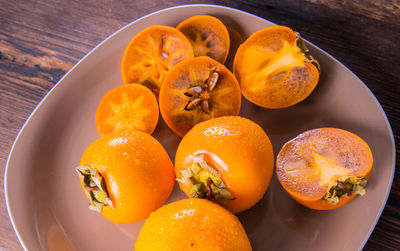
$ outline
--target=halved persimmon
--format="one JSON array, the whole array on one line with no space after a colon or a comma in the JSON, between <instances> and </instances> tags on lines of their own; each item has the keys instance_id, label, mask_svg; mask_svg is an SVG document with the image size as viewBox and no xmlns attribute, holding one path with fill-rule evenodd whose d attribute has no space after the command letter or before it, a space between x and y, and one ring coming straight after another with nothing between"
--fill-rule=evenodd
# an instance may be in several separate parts
<instances>
[{"instance_id":1,"label":"halved persimmon","mask_svg":"<svg viewBox=\"0 0 400 251\"><path fill-rule=\"evenodd\" d=\"M353 133L341 129L333 128L320 128L307 131L299 135L285 144L278 155L276 163L276 174L282 186L289 194L294 199L305 206L313 209L324 210L337 208L346 204L350 201L358 194L363 195L372 169L373 161L371 150L365 141Z\"/></svg>"},{"instance_id":2,"label":"halved persimmon","mask_svg":"<svg viewBox=\"0 0 400 251\"><path fill-rule=\"evenodd\" d=\"M128 85L123 85L115 88L106 93L101 100L96 111L95 118L96 127L100 135L104 135L116 131L126 131L139 130L151 134L154 130L156 128L159 116L158 105L156 98L152 92L149 89L142 85L136 84L130 84Z\"/></svg>"},{"instance_id":3,"label":"halved persimmon","mask_svg":"<svg viewBox=\"0 0 400 251\"><path fill-rule=\"evenodd\" d=\"M126 224L140 221L146 218L150 213L163 205L168 198L173 188L175 180L173 165L167 153L161 144L151 136L143 132L137 131L109 133L97 139L86 149L81 158L80 165L76 170L80 178L80 182L83 190L90 202L90 208L100 213L109 220L116 223L122 223Z\"/></svg>"},{"instance_id":4,"label":"halved persimmon","mask_svg":"<svg viewBox=\"0 0 400 251\"><path fill-rule=\"evenodd\" d=\"M193 57L193 49L188 39L179 31L175 28L164 26L159 26L151 26L138 33L130 42L126 48L124 54L122 61L122 76L124 83L138 83L147 86L157 97L164 78L167 72L176 64L185 59Z\"/></svg>"},{"instance_id":5,"label":"halved persimmon","mask_svg":"<svg viewBox=\"0 0 400 251\"><path fill-rule=\"evenodd\" d=\"M236 115L239 113L241 104L241 96L239 84L234 76L225 66L206 56L202 56L184 60L173 67L166 77L159 96L160 111L163 118L167 125L177 134L182 136L196 124L212 118L229 115Z\"/></svg>"},{"instance_id":6,"label":"halved persimmon","mask_svg":"<svg viewBox=\"0 0 400 251\"><path fill-rule=\"evenodd\" d=\"M239 48L235 56L233 67L233 71L239 82L243 95L252 102L262 107L275 109L289 107L303 100L310 95L318 83L319 77L319 64L310 54L299 34L292 31L290 28L282 26L274 26L263 29L252 34Z\"/></svg>"},{"instance_id":7,"label":"halved persimmon","mask_svg":"<svg viewBox=\"0 0 400 251\"><path fill-rule=\"evenodd\" d=\"M135 244L136 251L187 250L193 250L246 251L252 250L248 237L242 225L236 216L222 207L216 204L203 199L185 199L165 205L150 215L141 229Z\"/></svg>"},{"instance_id":8,"label":"halved persimmon","mask_svg":"<svg viewBox=\"0 0 400 251\"><path fill-rule=\"evenodd\" d=\"M199 15L197 16L193 16L185 20L178 25L177 28L179 30L187 37L192 44L195 56L208 56L223 64L228 56L230 44L230 39L228 31L225 25L218 19L214 17L206 15Z\"/></svg>"},{"instance_id":9,"label":"halved persimmon","mask_svg":"<svg viewBox=\"0 0 400 251\"><path fill-rule=\"evenodd\" d=\"M189 197L209 199L218 203L235 213L248 209L262 199L269 185L274 170L274 156L272 146L268 137L262 128L251 120L237 116L224 116L200 123L193 127L183 138L177 149L175 160L175 172L181 190Z\"/></svg>"}]
</instances>

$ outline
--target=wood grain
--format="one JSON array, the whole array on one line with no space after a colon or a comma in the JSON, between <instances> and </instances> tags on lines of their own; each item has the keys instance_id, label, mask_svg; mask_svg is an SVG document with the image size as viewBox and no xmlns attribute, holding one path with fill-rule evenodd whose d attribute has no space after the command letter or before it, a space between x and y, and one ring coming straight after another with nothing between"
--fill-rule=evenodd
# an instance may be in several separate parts
<instances>
[{"instance_id":1,"label":"wood grain","mask_svg":"<svg viewBox=\"0 0 400 251\"><path fill-rule=\"evenodd\" d=\"M18 0L12 1L0 0L0 171L3 178L7 157L13 142L23 124L33 110L45 95L70 68L95 46L115 31L130 22L153 11L190 2L181 0L129 1L96 0L80 1L45 0L29 1ZM382 105L392 126L397 146L400 141L400 73L399 68L400 60L400 2L393 0L356 0L352 1L340 0L307 0L303 1L287 0L254 0L244 1L235 0L231 1L201 1L201 3L219 4L247 11L276 23L289 26L298 31L307 39L329 53L347 66L366 83ZM391 193L384 211L375 229L366 245L364 250L400 250L400 184L399 171L400 149L396 150L396 172ZM6 209L2 179L0 183L0 250L18 250L22 249L12 228Z\"/></svg>"}]
</instances>

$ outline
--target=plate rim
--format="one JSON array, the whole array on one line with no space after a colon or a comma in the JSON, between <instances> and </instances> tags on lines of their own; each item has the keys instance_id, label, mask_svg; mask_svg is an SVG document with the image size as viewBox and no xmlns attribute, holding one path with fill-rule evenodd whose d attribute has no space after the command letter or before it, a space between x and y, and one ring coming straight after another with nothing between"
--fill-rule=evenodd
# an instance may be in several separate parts
<instances>
[{"instance_id":1,"label":"plate rim","mask_svg":"<svg viewBox=\"0 0 400 251\"><path fill-rule=\"evenodd\" d=\"M279 25L276 23L246 11L227 6L212 4L184 4L160 9L140 17L132 21L113 32L88 52L62 76L60 80L46 93L25 121L16 136L10 149L5 166L3 179L4 183L4 190L7 212L13 228L22 247L26 250L28 249L14 221L15 216L13 214L10 208L8 184L8 174L10 167L10 160L12 157L16 145L19 141L26 126L42 104L54 91L72 71L76 68L88 57L96 50L120 32L125 29L141 20L160 13L170 11L174 9L204 7L210 7L218 9L223 9L251 16L260 20L269 22L275 25ZM393 150L392 153L392 164L393 162L392 171L390 177L390 182L383 201L375 218L373 223L370 228L362 243L360 243L360 250L365 246L376 226L383 212L392 189L396 165L396 148L393 131L392 127L382 106L374 94L364 82L352 71L348 67L321 48L306 39L302 39L308 43L322 51L324 54L354 75L373 98L380 112L383 116L389 132L391 146Z\"/></svg>"}]
</instances>

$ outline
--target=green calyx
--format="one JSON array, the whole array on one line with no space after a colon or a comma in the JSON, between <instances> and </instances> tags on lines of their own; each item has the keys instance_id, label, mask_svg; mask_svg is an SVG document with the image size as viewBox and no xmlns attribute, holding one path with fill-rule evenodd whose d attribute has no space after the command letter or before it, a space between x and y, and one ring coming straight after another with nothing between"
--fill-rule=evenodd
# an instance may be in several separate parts
<instances>
[{"instance_id":1,"label":"green calyx","mask_svg":"<svg viewBox=\"0 0 400 251\"><path fill-rule=\"evenodd\" d=\"M88 166L77 166L76 170L80 178L84 185L85 192L89 196L90 200L90 204L89 208L100 213L105 206L109 206L113 208L112 202L108 196L107 189L103 178L99 172L95 169L93 169Z\"/></svg>"},{"instance_id":2,"label":"green calyx","mask_svg":"<svg viewBox=\"0 0 400 251\"><path fill-rule=\"evenodd\" d=\"M306 46L305 42L304 41L301 37L299 33L295 32L297 38L296 39L296 44L297 46L305 57L307 61L313 64L317 67L318 71L321 72L321 70L319 62L311 55L309 50Z\"/></svg>"},{"instance_id":3,"label":"green calyx","mask_svg":"<svg viewBox=\"0 0 400 251\"><path fill-rule=\"evenodd\" d=\"M208 164L203 155L195 155L191 166L185 170L181 171L182 179L177 181L181 182L191 188L190 197L195 198L202 198L212 200L224 206L229 200L233 200L234 198L223 182L218 171L215 168Z\"/></svg>"},{"instance_id":4,"label":"green calyx","mask_svg":"<svg viewBox=\"0 0 400 251\"><path fill-rule=\"evenodd\" d=\"M328 191L323 198L330 204L336 205L339 201L339 199L343 197L350 196L353 194L365 195L365 189L367 182L366 178L364 177L360 178L353 176L349 176L351 177L345 177L331 184L328 190Z\"/></svg>"}]
</instances>

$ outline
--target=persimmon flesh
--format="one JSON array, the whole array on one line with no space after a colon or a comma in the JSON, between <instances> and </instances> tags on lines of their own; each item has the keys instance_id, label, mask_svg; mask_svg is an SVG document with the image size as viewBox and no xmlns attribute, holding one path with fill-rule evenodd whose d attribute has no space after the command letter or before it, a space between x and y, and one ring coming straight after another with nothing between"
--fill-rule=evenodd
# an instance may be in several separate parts
<instances>
[{"instance_id":1,"label":"persimmon flesh","mask_svg":"<svg viewBox=\"0 0 400 251\"><path fill-rule=\"evenodd\" d=\"M278 179L283 187L289 194L293 198L300 203L309 208L322 210L333 209L343 206L353 199L357 194L364 195L366 185L371 173L373 161L371 150L365 141L353 133L341 129L333 128L320 128L307 131L299 135L285 144L278 155L276 162L276 172Z\"/></svg>"},{"instance_id":2,"label":"persimmon flesh","mask_svg":"<svg viewBox=\"0 0 400 251\"><path fill-rule=\"evenodd\" d=\"M187 37L193 46L194 54L196 57L201 56L208 56L223 64L227 58L229 52L230 44L230 40L229 33L225 25L218 19L214 17L206 15L200 15L196 16L193 16L185 20L178 25L177 28L179 30Z\"/></svg>"},{"instance_id":3,"label":"persimmon flesh","mask_svg":"<svg viewBox=\"0 0 400 251\"><path fill-rule=\"evenodd\" d=\"M252 34L238 49L234 60L233 71L239 82L243 95L252 102L262 107L274 109L289 107L303 100L310 95L318 83L319 77L319 64L310 54L303 41L297 33L293 32L290 28L282 26L274 26L263 29Z\"/></svg>"},{"instance_id":4,"label":"persimmon flesh","mask_svg":"<svg viewBox=\"0 0 400 251\"><path fill-rule=\"evenodd\" d=\"M125 50L122 61L122 76L124 83L138 83L144 85L150 89L157 97L165 76L168 71L176 64L183 60L194 56L192 46L186 37L179 31L175 28L171 27L155 25L147 28L138 33L129 43Z\"/></svg>"},{"instance_id":5,"label":"persimmon flesh","mask_svg":"<svg viewBox=\"0 0 400 251\"><path fill-rule=\"evenodd\" d=\"M210 58L211 57L202 56L184 60L173 67L166 77L159 96L160 111L163 118L167 125L177 134L182 136L196 124L209 119L222 116L233 115L238 115L241 104L241 94L239 85L235 77L225 66Z\"/></svg>"},{"instance_id":6,"label":"persimmon flesh","mask_svg":"<svg viewBox=\"0 0 400 251\"><path fill-rule=\"evenodd\" d=\"M274 165L274 158L272 146L268 137L262 128L250 120L237 116L224 116L200 123L193 127L183 138L177 149L175 160L175 172L180 188L188 197L201 198L206 198L221 204L234 213L240 212L250 208L262 199L269 185L272 176Z\"/></svg>"},{"instance_id":7,"label":"persimmon flesh","mask_svg":"<svg viewBox=\"0 0 400 251\"><path fill-rule=\"evenodd\" d=\"M147 88L142 85L136 84L125 85L119 86L109 91L102 97L95 114L95 121L96 127L100 135L104 135L116 131L126 131L139 130L151 134L154 130L156 128L159 116L157 100L153 93Z\"/></svg>"}]
</instances>

